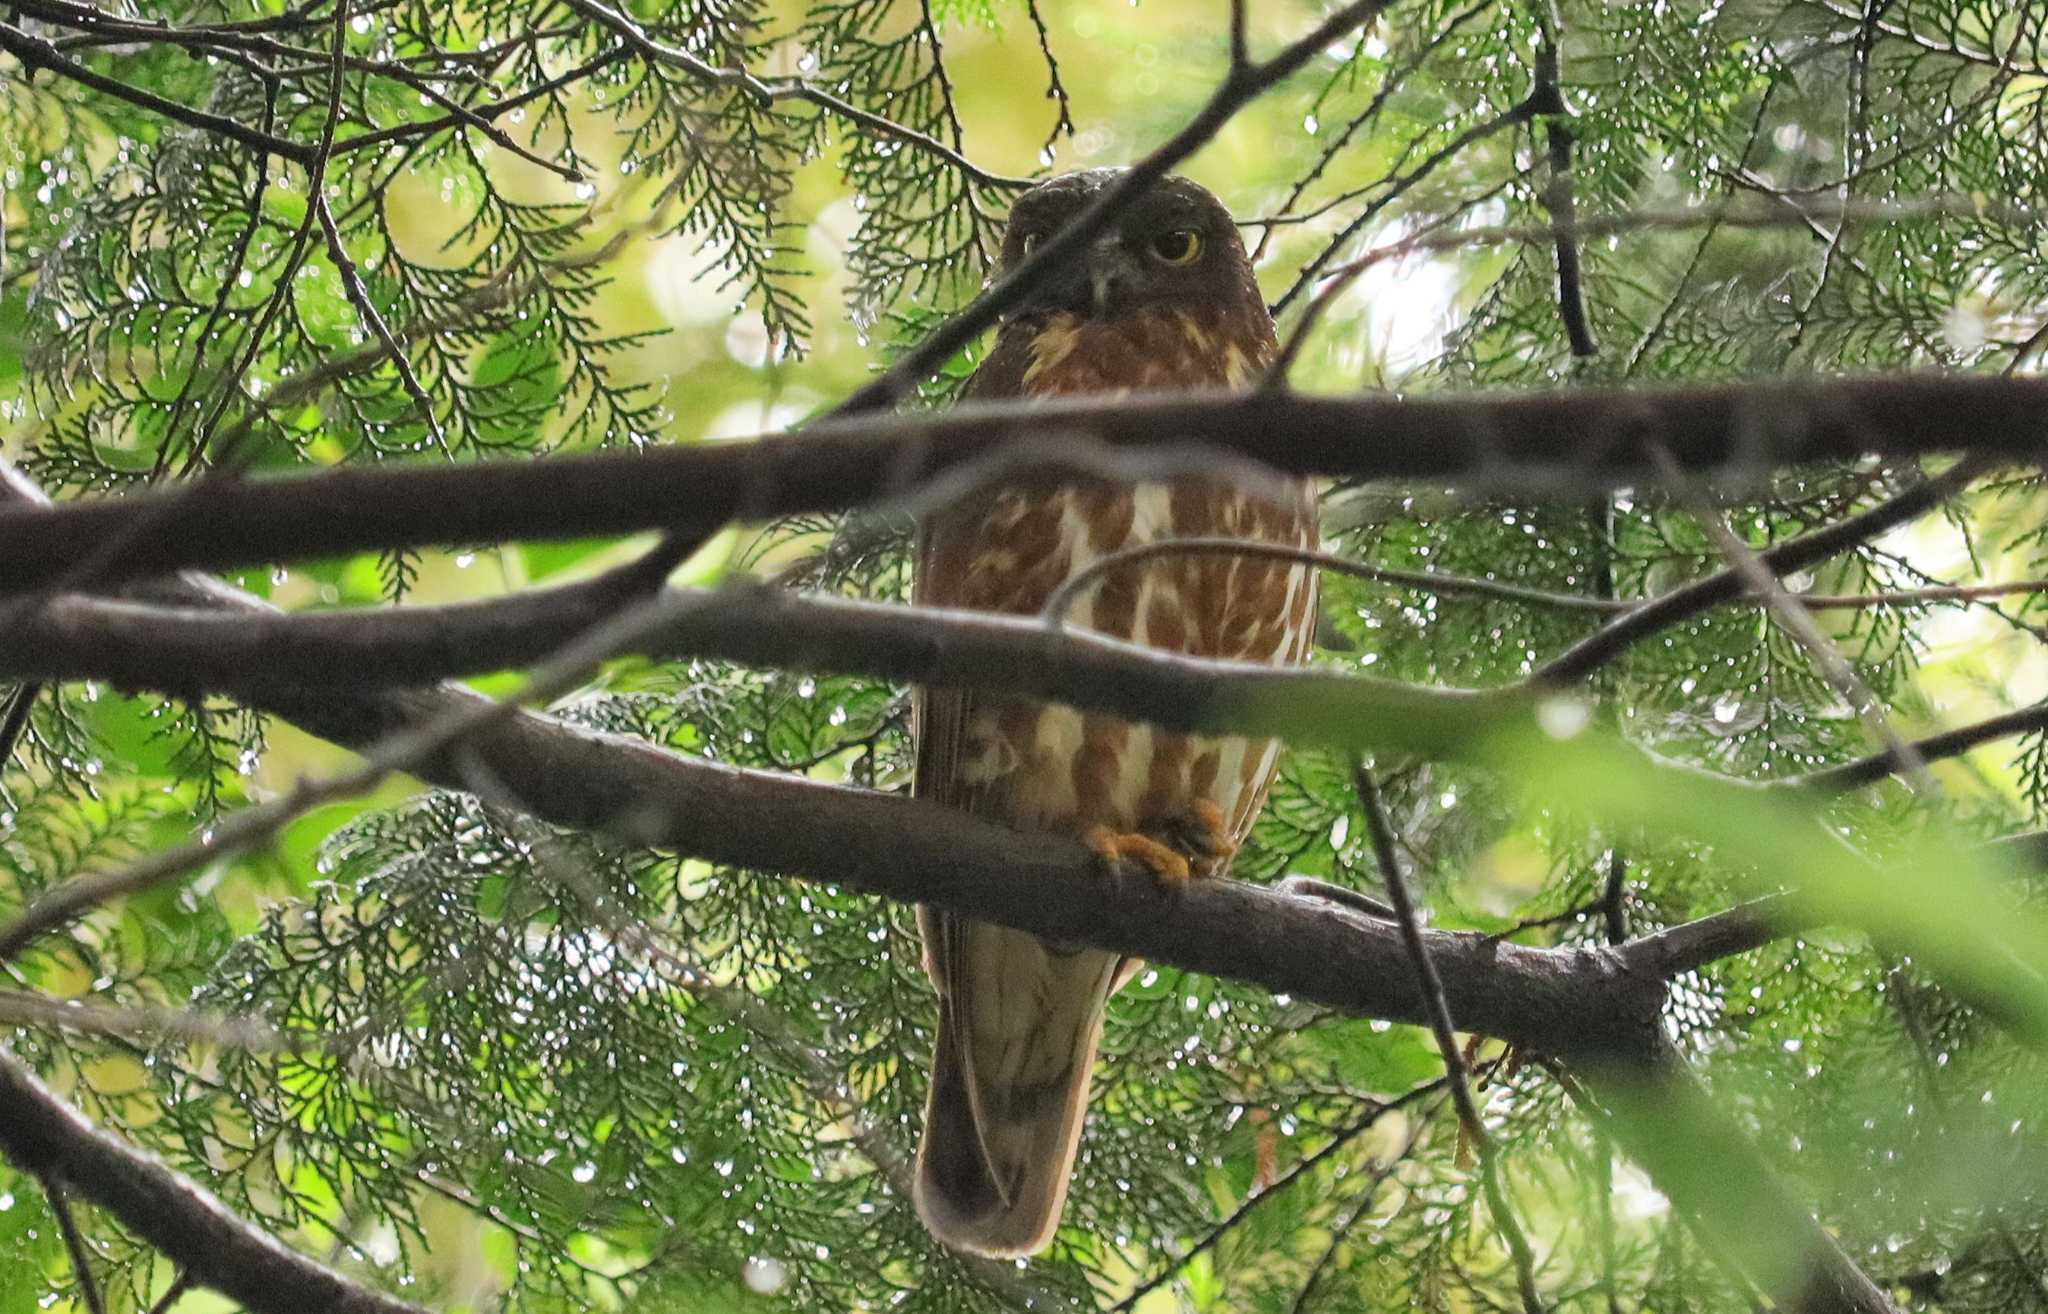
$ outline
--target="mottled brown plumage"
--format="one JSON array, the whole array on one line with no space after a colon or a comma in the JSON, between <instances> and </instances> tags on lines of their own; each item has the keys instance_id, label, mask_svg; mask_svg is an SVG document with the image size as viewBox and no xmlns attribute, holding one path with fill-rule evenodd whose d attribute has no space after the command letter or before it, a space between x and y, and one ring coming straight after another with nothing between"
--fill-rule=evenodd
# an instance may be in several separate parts
<instances>
[{"instance_id":1,"label":"mottled brown plumage","mask_svg":"<svg viewBox=\"0 0 2048 1314\"><path fill-rule=\"evenodd\" d=\"M941 997L941 1016L915 1198L927 1226L949 1246L1011 1257L1042 1249L1056 1229L1074 1159L1105 1002L1138 965L1092 947L1051 945L1030 935L920 908L929 971ZM1278 746L1270 741L1183 735L1074 709L980 694L926 691L916 703L917 794L1024 828L1076 834L1112 864L1144 867L1164 882L1221 871L1250 828L1266 792ZM1241 387L1273 356L1274 329L1227 211L1208 192L1182 179L1166 179L1141 198L1075 268L1002 324L994 350L967 387L970 398ZM1218 536L1315 546L1314 500L1307 486L1283 506L1211 481L1124 485L1092 481L1050 490L994 489L932 517L921 527L915 593L921 604L1032 614L1076 571L1119 548L1164 538ZM1315 579L1304 564L1191 553L1112 569L1071 614L1072 623L1178 653L1279 663L1303 660L1313 631ZM1121 171L1099 170L1052 179L1020 197L1010 219L1003 260L1008 267L1080 210Z\"/></svg>"}]
</instances>

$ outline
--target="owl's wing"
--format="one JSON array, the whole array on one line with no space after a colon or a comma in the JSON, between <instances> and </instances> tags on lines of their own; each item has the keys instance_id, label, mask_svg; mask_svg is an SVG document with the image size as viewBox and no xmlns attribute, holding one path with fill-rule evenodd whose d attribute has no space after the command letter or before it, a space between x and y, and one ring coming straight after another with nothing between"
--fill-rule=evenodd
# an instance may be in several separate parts
<instances>
[{"instance_id":1,"label":"owl's wing","mask_svg":"<svg viewBox=\"0 0 2048 1314\"><path fill-rule=\"evenodd\" d=\"M915 1191L918 1209L935 1234L951 1246L990 1255L1023 1255L1043 1247L1057 1224L1077 1144L1101 1018L1117 958L1091 949L1056 949L1030 935L919 906L926 967L940 995L940 1019ZM967 731L985 694L920 688L914 696L917 796L973 812L1001 812L1002 778L971 784L966 777ZM919 527L913 599L922 605L988 607L990 600L970 596L967 582L975 555L989 547L983 541L991 498L976 497L927 518ZM1031 333L1015 330L999 337L997 348L968 385L965 396L986 399L1020 395Z\"/></svg>"},{"instance_id":2,"label":"owl's wing","mask_svg":"<svg viewBox=\"0 0 2048 1314\"><path fill-rule=\"evenodd\" d=\"M956 807L972 805L960 776L964 729L973 711L974 694L957 690L932 690L920 687L913 693L913 730L916 746L913 795ZM920 520L916 536L912 601L919 606L964 606L961 552L967 549L972 527L978 524L986 499L977 497L963 505L943 509ZM1029 355L1028 333L1003 332L995 348L962 389L963 400L996 400L1021 396ZM943 986L934 966L935 983Z\"/></svg>"},{"instance_id":3,"label":"owl's wing","mask_svg":"<svg viewBox=\"0 0 2048 1314\"><path fill-rule=\"evenodd\" d=\"M915 749L913 796L972 811L973 799L961 773L965 729L975 709L972 691L918 687L913 691L912 720ZM920 520L916 534L912 599L917 606L962 606L963 571L957 567L963 534L979 514L974 506L944 508ZM999 335L997 345L961 391L964 400L995 400L1021 396L1029 355L1027 334L1008 331ZM925 948L925 968L943 997L950 997L951 964L959 958L947 948L948 917L920 904L916 912Z\"/></svg>"}]
</instances>

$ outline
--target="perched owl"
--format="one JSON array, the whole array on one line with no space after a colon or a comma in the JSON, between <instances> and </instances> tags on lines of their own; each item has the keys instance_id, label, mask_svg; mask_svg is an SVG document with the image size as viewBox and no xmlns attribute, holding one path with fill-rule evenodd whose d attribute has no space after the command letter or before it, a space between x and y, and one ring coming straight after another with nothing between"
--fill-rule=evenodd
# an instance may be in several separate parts
<instances>
[{"instance_id":1,"label":"perched owl","mask_svg":"<svg viewBox=\"0 0 2048 1314\"><path fill-rule=\"evenodd\" d=\"M929 1229L948 1246L988 1256L1020 1256L1040 1250L1055 1233L1075 1158L1106 1001L1140 964L1087 946L1062 943L920 907L927 969L940 995L940 1017L914 1200ZM1115 870L1145 869L1164 884L1223 872L1261 807L1279 750L1274 740L1186 735L1069 708L981 692L923 691L915 706L916 794L1024 829L1074 834ZM1275 353L1275 331L1230 214L1211 193L1182 178L1155 184L1065 272L1009 316L965 395L985 399L1242 387ZM914 596L920 604L1031 615L1078 570L1124 547L1172 537L1226 536L1314 548L1319 537L1311 488L1274 503L1217 480L1147 484L1083 482L1052 489L994 489L930 517L920 528ZM1072 623L1170 652L1280 664L1300 662L1310 648L1316 579L1308 565L1219 555L1164 556L1112 570L1070 613ZM1054 178L1021 195L1009 218L1002 263L1011 269L1122 174L1104 168Z\"/></svg>"}]
</instances>

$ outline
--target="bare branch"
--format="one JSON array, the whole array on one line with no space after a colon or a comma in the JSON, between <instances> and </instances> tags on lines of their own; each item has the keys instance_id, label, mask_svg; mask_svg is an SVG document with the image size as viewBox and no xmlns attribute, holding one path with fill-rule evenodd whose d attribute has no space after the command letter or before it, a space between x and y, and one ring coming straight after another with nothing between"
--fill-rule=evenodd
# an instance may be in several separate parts
<instances>
[{"instance_id":1,"label":"bare branch","mask_svg":"<svg viewBox=\"0 0 2048 1314\"><path fill-rule=\"evenodd\" d=\"M1719 960L1744 953L1816 923L1811 913L1802 912L1787 895L1775 895L1753 900L1720 913L1640 937L1621 946L1620 955L1632 970L1667 980Z\"/></svg>"},{"instance_id":2,"label":"bare branch","mask_svg":"<svg viewBox=\"0 0 2048 1314\"><path fill-rule=\"evenodd\" d=\"M1421 1085L1390 1101L1373 1103L1366 1112L1312 1153L1305 1156L1275 1182L1254 1191L1208 1233L1153 1276L1142 1282L1110 1309L1106 1314L1129 1314L1139 1302L1172 1279L1237 1228L1243 1220L1262 1205L1274 1199L1377 1124L1388 1113L1395 1112L1444 1089L1443 1079Z\"/></svg>"},{"instance_id":3,"label":"bare branch","mask_svg":"<svg viewBox=\"0 0 2048 1314\"><path fill-rule=\"evenodd\" d=\"M105 1314L105 1307L91 1265L91 1251L72 1214L62 1180L54 1175L43 1175L41 1179L48 1205L56 1220L69 1256L78 1293L89 1314Z\"/></svg>"},{"instance_id":4,"label":"bare branch","mask_svg":"<svg viewBox=\"0 0 2048 1314\"><path fill-rule=\"evenodd\" d=\"M927 417L858 416L759 441L456 466L357 468L36 510L0 510L0 558L10 562L0 593L39 589L136 519L152 517L148 542L134 542L94 577L111 582L190 566L216 568L436 543L565 538L667 527L701 532L728 522L871 505L1026 437L1058 436L1032 464L1043 476L1082 465L1091 445L1170 451L1209 447L1298 475L1449 479L1526 496L1640 486L1654 480L1646 444L1664 442L1687 470L1747 480L1780 465L1835 458L1974 450L1978 457L1880 507L1772 550L1764 560L1782 573L1833 555L1925 510L2002 460L2037 460L2048 410L2048 381L1954 376L1902 376L1651 390L1609 389L1425 399L1224 394L974 405ZM1549 677L1574 679L1639 637L1743 592L1741 579L1729 572L1644 606L1552 664Z\"/></svg>"},{"instance_id":5,"label":"bare branch","mask_svg":"<svg viewBox=\"0 0 2048 1314\"><path fill-rule=\"evenodd\" d=\"M1248 676L1247 692L1312 708L1329 735L1351 743L1350 728L1382 715L1448 716L1440 728L1463 725L1476 698L1490 715L1511 710L1515 696L1400 684L1326 670L1281 670L1188 658L1078 630L1059 636L1026 618L879 604L765 588L735 579L713 594L673 593L668 620L627 650L658 659L708 657L773 668L830 671L950 687L997 687L1115 706L1135 715L1170 721L1212 717L1196 686L1212 695ZM12 628L0 656L0 679L105 680L120 687L179 693L408 686L520 667L542 659L636 590L608 579L460 603L383 609L227 614L214 610L66 593ZM1396 585L1520 601L1597 604L1602 611L1639 607L1432 572L1387 570L1346 562L1356 573ZM1812 608L1882 606L2040 590L2040 582L1800 600ZM1965 747L2034 727L2038 713L2030 710L1960 731ZM1836 769L1861 784L1890 774L1873 759ZM1954 756L1951 735L1923 742L1937 756ZM1208 550L1208 540L1168 540L1157 547ZM1291 721L1292 732L1316 743L1315 725ZM27 707L17 698L7 724L17 731ZM1251 711L1268 722L1280 714ZM1218 552L1237 541L1216 540Z\"/></svg>"},{"instance_id":6,"label":"bare branch","mask_svg":"<svg viewBox=\"0 0 2048 1314\"><path fill-rule=\"evenodd\" d=\"M1469 1076L1439 972L1425 942L1419 918L1396 852L1396 838L1375 781L1365 763L1354 757L1352 765L1354 787L1366 821L1371 846L1396 916L1396 921L1429 1009L1429 1024L1446 1069L1446 1082L1464 1133L1478 1149L1483 1190L1489 1210L1510 1252L1525 1314L1543 1314L1544 1306L1534 1280L1534 1258L1527 1237L1506 1201L1499 1174L1499 1156L1471 1095Z\"/></svg>"},{"instance_id":7,"label":"bare branch","mask_svg":"<svg viewBox=\"0 0 2048 1314\"><path fill-rule=\"evenodd\" d=\"M1853 548L1936 507L2000 464L1999 454L1983 452L1970 455L1939 476L1929 478L1867 510L1759 553L1760 562L1775 575L1789 574ZM1622 654L1631 645L1740 595L1749 585L1732 567L1665 594L1607 625L1539 668L1532 679L1540 684L1572 685Z\"/></svg>"},{"instance_id":8,"label":"bare branch","mask_svg":"<svg viewBox=\"0 0 2048 1314\"><path fill-rule=\"evenodd\" d=\"M1886 779L1900 770L1903 763L1916 759L1923 763L1959 756L1987 742L2048 728L2048 704L2037 704L1910 742L1907 756L1890 749L1864 758L1771 783L1767 788L1804 790L1823 795L1844 792Z\"/></svg>"},{"instance_id":9,"label":"bare branch","mask_svg":"<svg viewBox=\"0 0 2048 1314\"><path fill-rule=\"evenodd\" d=\"M735 582L716 590L671 590L650 605L651 626L618 649L662 658L713 657L755 665L853 673L941 687L995 687L1014 694L1047 696L1195 731L1256 730L1305 742L1350 742L1361 727L1381 726L1374 738L1388 748L1436 749L1535 704L1525 695L1415 686L1341 672L1189 658L1083 631L1060 633L1032 619L801 595L764 585ZM422 685L444 677L520 667L539 661L617 610L621 592L608 580L472 603L384 610L240 614L63 595L13 636L0 658L0 679L19 667L137 687L220 690L261 697L361 688Z\"/></svg>"}]
</instances>

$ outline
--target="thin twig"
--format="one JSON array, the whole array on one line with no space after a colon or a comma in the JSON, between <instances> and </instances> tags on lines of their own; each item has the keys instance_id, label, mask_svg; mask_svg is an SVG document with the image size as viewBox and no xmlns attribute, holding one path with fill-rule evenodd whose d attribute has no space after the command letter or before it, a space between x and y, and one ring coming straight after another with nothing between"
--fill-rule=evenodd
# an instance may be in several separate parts
<instances>
[{"instance_id":1,"label":"thin twig","mask_svg":"<svg viewBox=\"0 0 2048 1314\"><path fill-rule=\"evenodd\" d=\"M1331 1236L1307 1272L1290 1305L1290 1314L1303 1314L1339 1249L1376 1198L1380 1189L1415 1150L1428 1130L1430 1118L1442 1106L1440 1101L1420 1118L1398 1150L1373 1167L1356 1198L1331 1228Z\"/></svg>"},{"instance_id":2,"label":"thin twig","mask_svg":"<svg viewBox=\"0 0 2048 1314\"><path fill-rule=\"evenodd\" d=\"M1485 121L1471 126L1422 161L1408 173L1395 180L1359 214L1351 219L1300 271L1272 308L1277 315L1314 284L1330 260L1375 218L1397 200L1470 147L1512 127L1528 121L1536 113L1539 102L1530 97ZM1294 341L1302 337L1322 312L1312 304L1293 334ZM1283 352L1283 359L1290 362L1296 352ZM1350 198L1346 195L1329 202L1332 206ZM1328 301L1320 295L1315 300L1326 307ZM1342 270L1331 271L1334 278Z\"/></svg>"},{"instance_id":3,"label":"thin twig","mask_svg":"<svg viewBox=\"0 0 2048 1314\"><path fill-rule=\"evenodd\" d=\"M1260 238L1250 254L1253 265L1259 265L1278 227L1307 222L1325 210L1323 206L1308 214L1294 214L1293 208L1361 129L1376 118L1409 77L1472 20L1495 9L1494 0L1479 0L1438 27L1426 42L1400 67L1389 71L1370 102L1349 120L1341 132L1332 135L1311 167L1293 183L1281 204L1267 215L1237 221L1240 228L1260 228Z\"/></svg>"},{"instance_id":4,"label":"thin twig","mask_svg":"<svg viewBox=\"0 0 2048 1314\"><path fill-rule=\"evenodd\" d=\"M261 153L255 159L249 197L243 208L244 224L222 272L213 305L195 341L194 358L164 421L164 433L150 475L151 483L162 479L177 447L179 420L205 372L208 348L243 270L255 234L262 221L263 205L270 179L269 156ZM274 126L278 87L275 77L265 77L262 128L267 133Z\"/></svg>"},{"instance_id":5,"label":"thin twig","mask_svg":"<svg viewBox=\"0 0 2048 1314\"><path fill-rule=\"evenodd\" d=\"M1254 1189L1223 1219L1194 1244L1112 1306L1105 1314L1129 1314L1141 1300L1180 1274L1191 1263L1219 1243L1260 1206L1276 1198L1389 1114L1445 1087L1443 1078L1414 1088L1389 1102L1375 1102L1363 1115L1338 1132L1327 1143L1307 1155L1276 1180L1261 1189Z\"/></svg>"},{"instance_id":6,"label":"thin twig","mask_svg":"<svg viewBox=\"0 0 2048 1314\"><path fill-rule=\"evenodd\" d=\"M1543 1314L1544 1306L1535 1283L1533 1251L1507 1203L1500 1177L1498 1153L1473 1100L1465 1061L1457 1039L1443 983L1423 938L1419 918L1400 865L1394 833L1372 774L1361 759L1353 758L1353 784L1366 821L1371 844L1396 913L1396 920L1419 982L1435 1039L1445 1065L1450 1094L1465 1132L1479 1156L1482 1186L1488 1207L1512 1257L1524 1314Z\"/></svg>"},{"instance_id":7,"label":"thin twig","mask_svg":"<svg viewBox=\"0 0 2048 1314\"><path fill-rule=\"evenodd\" d=\"M91 1251L72 1214L61 1179L51 1173L45 1172L38 1175L50 1210L55 1219L69 1256L79 1297L88 1314L105 1314L105 1306L91 1267Z\"/></svg>"},{"instance_id":8,"label":"thin twig","mask_svg":"<svg viewBox=\"0 0 2048 1314\"><path fill-rule=\"evenodd\" d=\"M1792 573L1849 550L1931 510L2004 462L1997 453L1977 453L1965 457L1942 474L1925 480L1864 511L1757 554L1765 568L1774 576ZM1531 683L1558 686L1574 684L1621 655L1632 645L1742 594L1750 584L1731 567L1645 603L1584 639L1536 670Z\"/></svg>"},{"instance_id":9,"label":"thin twig","mask_svg":"<svg viewBox=\"0 0 2048 1314\"><path fill-rule=\"evenodd\" d=\"M1550 175L1543 197L1552 218L1558 312L1574 359L1583 362L1599 353L1586 307L1581 253L1576 231L1576 204L1573 183L1573 134L1569 124L1570 111L1559 80L1559 46L1562 39L1561 20L1554 0L1546 0L1539 6L1544 40L1537 56L1537 86L1534 97L1540 102Z\"/></svg>"},{"instance_id":10,"label":"thin twig","mask_svg":"<svg viewBox=\"0 0 2048 1314\"><path fill-rule=\"evenodd\" d=\"M43 687L41 681L29 680L10 690L4 705L4 714L0 714L0 773L12 765L13 754L25 736L34 704L39 697Z\"/></svg>"},{"instance_id":11,"label":"thin twig","mask_svg":"<svg viewBox=\"0 0 2048 1314\"><path fill-rule=\"evenodd\" d=\"M1285 544L1209 536L1154 540L1117 550L1094 560L1063 582L1048 598L1040 614L1045 622L1056 627L1064 624L1065 616L1084 591L1101 581L1109 572L1151 559L1185 555L1220 555L1304 563L1351 577L1448 594L1468 593L1567 609L1609 612L1616 609L1596 599L1533 589L1507 583L1435 572L1411 571L1373 566L1333 554Z\"/></svg>"},{"instance_id":12,"label":"thin twig","mask_svg":"<svg viewBox=\"0 0 2048 1314\"><path fill-rule=\"evenodd\" d=\"M1653 443L1652 450L1669 481L1692 506L1694 517L1734 570L1757 595L1765 599L1773 615L1815 663L1829 687L1853 709L1917 793L1931 795L1936 791L1925 760L1896 730L1878 698L1845 657L1751 547L1740 540L1717 510L1702 495L1691 491L1684 474L1667 450Z\"/></svg>"},{"instance_id":13,"label":"thin twig","mask_svg":"<svg viewBox=\"0 0 2048 1314\"><path fill-rule=\"evenodd\" d=\"M167 1314L193 1286L193 1278L192 1269L181 1269L172 1282L150 1308L149 1314Z\"/></svg>"},{"instance_id":14,"label":"thin twig","mask_svg":"<svg viewBox=\"0 0 2048 1314\"><path fill-rule=\"evenodd\" d=\"M1047 98L1054 100L1056 107L1056 119L1047 136L1040 161L1049 163L1057 141L1062 134L1071 139L1075 132L1069 93L1062 80L1059 65L1052 49L1050 32L1039 0L1025 0L1026 13L1033 26L1041 54L1045 62L1048 76Z\"/></svg>"},{"instance_id":15,"label":"thin twig","mask_svg":"<svg viewBox=\"0 0 2048 1314\"><path fill-rule=\"evenodd\" d=\"M396 371L405 390L416 406L429 433L445 446L431 399L414 372L406 350L397 340L372 300L355 262L347 251L345 242L323 191L315 191L309 201L325 237L330 259L334 264L348 299L362 321L371 331Z\"/></svg>"},{"instance_id":16,"label":"thin twig","mask_svg":"<svg viewBox=\"0 0 2048 1314\"><path fill-rule=\"evenodd\" d=\"M66 79L136 105L177 122L304 165L310 165L316 158L316 148L260 131L234 119L191 108L105 76L64 56L47 40L0 21L0 48L18 59L29 70L46 69ZM346 5L337 8L345 13Z\"/></svg>"},{"instance_id":17,"label":"thin twig","mask_svg":"<svg viewBox=\"0 0 2048 1314\"><path fill-rule=\"evenodd\" d=\"M1281 379L1299 355L1307 333L1352 282L1377 265L1422 253L1569 242L1580 244L1593 239L1704 228L1768 229L1832 218L1838 221L1909 222L1940 218L1977 218L2022 227L2038 226L2045 217L2033 208L1974 197L1947 195L1895 201L1793 201L1788 198L1768 207L1733 201L1704 205L1646 208L1619 214L1584 218L1573 215L1549 225L1510 224L1447 230L1433 228L1381 245L1324 272L1324 279L1268 374Z\"/></svg>"},{"instance_id":18,"label":"thin twig","mask_svg":"<svg viewBox=\"0 0 2048 1314\"><path fill-rule=\"evenodd\" d=\"M2048 729L2048 702L2008 712L1910 742L1910 758L1925 763L1953 758L1991 741ZM1900 769L1902 761L1889 747L1885 751L1802 775L1771 782L1764 788L1806 791L1822 796L1839 793L1886 779Z\"/></svg>"}]
</instances>

